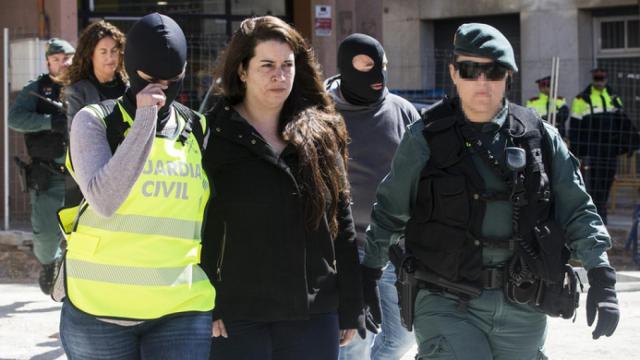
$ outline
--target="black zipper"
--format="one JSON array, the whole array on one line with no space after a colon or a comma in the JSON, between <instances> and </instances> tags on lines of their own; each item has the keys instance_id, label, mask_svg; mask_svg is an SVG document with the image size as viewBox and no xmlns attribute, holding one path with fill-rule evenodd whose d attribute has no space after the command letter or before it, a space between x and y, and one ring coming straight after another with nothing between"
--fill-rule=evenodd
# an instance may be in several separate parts
<instances>
[{"instance_id":1,"label":"black zipper","mask_svg":"<svg viewBox=\"0 0 640 360\"><path fill-rule=\"evenodd\" d=\"M224 222L223 223L223 234L221 248L221 253L219 258L218 259L216 273L216 280L218 281L222 281L222 270L226 245L227 229L227 225L226 221Z\"/></svg>"}]
</instances>

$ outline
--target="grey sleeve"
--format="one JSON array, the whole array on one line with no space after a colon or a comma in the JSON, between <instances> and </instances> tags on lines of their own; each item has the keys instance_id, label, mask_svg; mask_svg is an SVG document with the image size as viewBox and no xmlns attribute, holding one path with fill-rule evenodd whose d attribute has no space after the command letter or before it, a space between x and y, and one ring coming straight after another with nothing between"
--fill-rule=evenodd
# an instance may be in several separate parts
<instances>
[{"instance_id":1,"label":"grey sleeve","mask_svg":"<svg viewBox=\"0 0 640 360\"><path fill-rule=\"evenodd\" d=\"M77 113L72 124L70 135L70 152L76 181L89 205L98 213L106 217L113 215L118 208L123 204L142 171L151 149L156 130L157 107L145 107L137 110L134 121L125 139L118 147L113 155L106 137L106 129L105 125L90 108L85 108Z\"/></svg>"}]
</instances>

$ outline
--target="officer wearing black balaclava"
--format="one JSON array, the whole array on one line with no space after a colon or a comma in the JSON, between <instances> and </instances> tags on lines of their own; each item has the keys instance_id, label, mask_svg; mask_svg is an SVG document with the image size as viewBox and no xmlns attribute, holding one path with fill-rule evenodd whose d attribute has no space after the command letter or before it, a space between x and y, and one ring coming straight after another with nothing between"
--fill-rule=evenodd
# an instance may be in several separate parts
<instances>
[{"instance_id":1,"label":"officer wearing black balaclava","mask_svg":"<svg viewBox=\"0 0 640 360\"><path fill-rule=\"evenodd\" d=\"M375 201L376 188L387 172L396 149L408 124L418 120L420 116L414 106L403 98L388 92L386 80L387 76L385 54L382 45L373 37L363 34L355 33L345 38L339 47L337 61L340 74L327 80L327 89L336 104L336 108L344 118L351 141L349 145L350 162L348 172L353 202L352 209L358 244L362 252L365 239L365 232L370 221L371 206ZM376 329L372 321L368 321L369 332L359 334L365 339L355 338L346 346L340 348L339 360L366 359L400 359L415 343L414 335L402 327L399 319L397 306L387 306L378 310L375 315L385 319L381 329ZM391 263L386 269L385 281L380 284L381 296L386 304L398 304L398 299L394 284L396 277ZM374 334L381 330L379 335Z\"/></svg>"},{"instance_id":2,"label":"officer wearing black balaclava","mask_svg":"<svg viewBox=\"0 0 640 360\"><path fill-rule=\"evenodd\" d=\"M162 130L169 117L171 105L176 98L182 87L186 62L187 46L184 33L176 22L169 17L156 13L152 13L139 20L127 34L127 39L124 57L125 68L129 76L130 86L126 92L124 99L125 106L130 110L135 109L136 95L148 85L161 80L170 80L162 90L166 98L163 106L158 109L158 131Z\"/></svg>"},{"instance_id":3,"label":"officer wearing black balaclava","mask_svg":"<svg viewBox=\"0 0 640 360\"><path fill-rule=\"evenodd\" d=\"M340 89L344 98L350 103L356 105L365 105L375 103L385 96L387 92L386 85L387 76L384 50L381 44L374 38L364 34L355 33L345 38L338 48L338 65L341 80L340 85ZM366 55L374 62L373 67L367 71L362 71L355 68L353 59L358 55Z\"/></svg>"}]
</instances>

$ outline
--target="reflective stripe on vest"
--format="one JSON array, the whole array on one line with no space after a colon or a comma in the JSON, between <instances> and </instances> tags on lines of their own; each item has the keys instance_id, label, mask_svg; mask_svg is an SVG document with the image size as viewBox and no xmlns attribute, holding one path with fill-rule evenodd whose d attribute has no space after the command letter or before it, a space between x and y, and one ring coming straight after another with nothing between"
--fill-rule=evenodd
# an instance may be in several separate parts
<instances>
[{"instance_id":1,"label":"reflective stripe on vest","mask_svg":"<svg viewBox=\"0 0 640 360\"><path fill-rule=\"evenodd\" d=\"M541 116L547 115L548 111L549 101L550 101L549 97L545 94L540 92L535 100L529 100L526 105L527 108L532 108ZM559 98L556 101L556 109L559 109L566 104L566 100Z\"/></svg>"},{"instance_id":2,"label":"reflective stripe on vest","mask_svg":"<svg viewBox=\"0 0 640 360\"><path fill-rule=\"evenodd\" d=\"M581 119L585 116L607 112L615 112L617 109L614 103L614 99L608 92L606 89L598 90L591 86L591 91L589 94L589 98L591 105L585 99L578 97L574 99L571 111L571 116L576 118Z\"/></svg>"},{"instance_id":3,"label":"reflective stripe on vest","mask_svg":"<svg viewBox=\"0 0 640 360\"><path fill-rule=\"evenodd\" d=\"M204 211L209 195L208 179L202 168L200 147L194 135L190 134L183 144L177 140L185 125L185 120L175 111L179 126L173 138L156 136L144 167L125 201L111 217L103 217L88 206L80 213L75 230L69 236L65 263L67 295L74 306L87 313L96 316L140 320L153 319L174 313L192 311L208 311L213 308L215 292L204 272L200 267L201 230ZM134 122L118 102L124 120L130 124ZM106 114L96 112L105 121Z\"/></svg>"}]
</instances>

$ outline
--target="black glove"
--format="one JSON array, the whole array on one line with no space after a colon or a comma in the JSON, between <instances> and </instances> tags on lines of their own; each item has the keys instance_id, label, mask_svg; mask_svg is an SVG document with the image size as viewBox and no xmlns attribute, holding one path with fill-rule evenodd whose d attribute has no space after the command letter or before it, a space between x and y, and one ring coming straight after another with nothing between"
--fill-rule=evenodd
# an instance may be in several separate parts
<instances>
[{"instance_id":1,"label":"black glove","mask_svg":"<svg viewBox=\"0 0 640 360\"><path fill-rule=\"evenodd\" d=\"M588 326L592 325L596 316L596 311L598 314L598 320L595 328L592 334L594 339L598 339L601 335L611 336L614 332L618 324L620 315L619 310L618 301L616 296L615 287L616 278L614 269L609 267L594 268L588 271L588 279L590 286L587 296L586 304L587 320Z\"/></svg>"},{"instance_id":2,"label":"black glove","mask_svg":"<svg viewBox=\"0 0 640 360\"><path fill-rule=\"evenodd\" d=\"M365 309L365 325L366 329L374 333L378 333L382 319L378 281L382 275L382 269L378 268L370 268L365 266L361 266L363 290L363 294ZM359 331L359 335L364 339L367 333L363 330Z\"/></svg>"},{"instance_id":3,"label":"black glove","mask_svg":"<svg viewBox=\"0 0 640 360\"><path fill-rule=\"evenodd\" d=\"M67 132L67 118L65 114L60 113L56 113L51 115L51 131L57 133L62 134L66 134Z\"/></svg>"}]
</instances>

